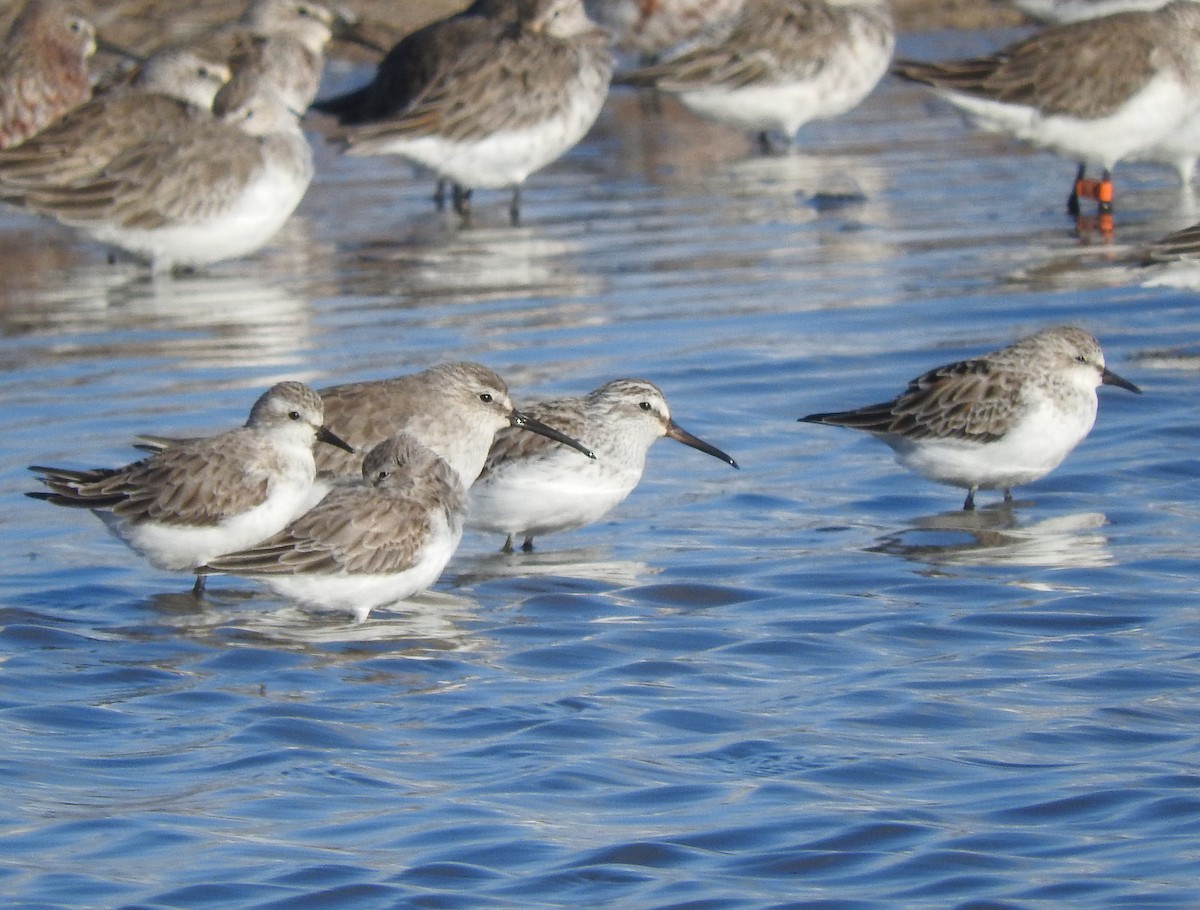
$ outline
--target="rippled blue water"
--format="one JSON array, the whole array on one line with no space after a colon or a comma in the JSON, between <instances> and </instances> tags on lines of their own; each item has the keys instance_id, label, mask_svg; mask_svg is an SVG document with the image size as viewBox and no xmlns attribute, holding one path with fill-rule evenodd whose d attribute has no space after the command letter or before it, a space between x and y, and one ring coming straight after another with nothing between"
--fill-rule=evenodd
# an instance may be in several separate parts
<instances>
[{"instance_id":1,"label":"rippled blue water","mask_svg":"<svg viewBox=\"0 0 1200 910\"><path fill-rule=\"evenodd\" d=\"M4 405L0 578L0 889L7 907L299 908L604 906L654 908L1193 908L1200 905L1200 628L1195 540L1200 523L1197 294L1134 266L1140 244L1197 218L1166 170L1120 168L1116 243L1080 243L1061 211L1072 164L972 132L915 88L887 83L853 115L806 129L794 156L757 158L744 137L617 93L589 141L526 186L524 227L508 228L503 194L479 193L477 226L461 231L427 202L433 184L390 161L342 159L322 147L317 184L282 238L262 254L191 279L154 281L54 227L7 211L0 218L0 399ZM505 375L518 396L582 392L619 375L647 376L664 387L680 424L736 455L741 472L665 440L654 448L642 487L601 525L544 540L535 555L500 556L498 539L471 537L428 598L361 623L301 613L246 582L219 579L201 607L187 593L191 580L148 569L89 516L26 499L28 463L122 464L137 432L211 432L238 423L262 387L285 376L321 384L398 374L457 357L484 361ZM961 493L908 476L868 437L795 422L801 414L878 400L927 367L995 347L1043 324L1078 321L1100 337L1112 367L1146 389L1142 397L1104 388L1096 430L1056 473L1019 491L1016 505L960 513Z\"/></svg>"}]
</instances>

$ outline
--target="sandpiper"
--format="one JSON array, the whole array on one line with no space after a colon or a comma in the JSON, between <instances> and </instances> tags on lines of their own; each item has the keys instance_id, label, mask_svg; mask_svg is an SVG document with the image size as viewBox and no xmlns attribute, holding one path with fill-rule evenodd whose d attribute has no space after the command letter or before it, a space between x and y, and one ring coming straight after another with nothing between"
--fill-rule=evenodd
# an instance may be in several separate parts
<instances>
[{"instance_id":1,"label":"sandpiper","mask_svg":"<svg viewBox=\"0 0 1200 910\"><path fill-rule=\"evenodd\" d=\"M114 159L154 136L173 137L178 130L186 132L190 123L209 121L214 96L231 76L227 66L209 61L186 49L168 49L144 61L124 83L68 112L61 119L14 148L0 151L0 198L8 186L55 188L96 178Z\"/></svg>"},{"instance_id":2,"label":"sandpiper","mask_svg":"<svg viewBox=\"0 0 1200 910\"><path fill-rule=\"evenodd\" d=\"M90 97L92 88L89 60L97 48L94 26L72 4L58 0L29 0L15 19L0 45L0 149L17 145Z\"/></svg>"},{"instance_id":3,"label":"sandpiper","mask_svg":"<svg viewBox=\"0 0 1200 910\"><path fill-rule=\"evenodd\" d=\"M1098 200L1101 232L1111 234L1113 203L1112 169L1120 160L1148 153L1171 138L1200 107L1200 56L1193 52L1200 39L1200 3L1178 0L1155 10L1126 12L1050 27L986 57L941 63L901 60L892 69L898 76L928 85L983 129L1010 133L1018 139L1074 159L1079 165L1067 204L1069 214L1079 217L1081 197ZM1103 169L1100 180L1086 178L1089 166Z\"/></svg>"},{"instance_id":4,"label":"sandpiper","mask_svg":"<svg viewBox=\"0 0 1200 910\"><path fill-rule=\"evenodd\" d=\"M320 390L328 427L355 446L357 455L319 451L317 467L323 477L356 477L361 473L362 453L395 434L405 432L445 460L458 475L466 489L479 477L496 432L510 426L547 437L576 449L591 459L594 454L578 441L514 408L505 382L491 369L472 362L452 362L437 365L421 372L388 379L345 384ZM575 454L582 463L588 460Z\"/></svg>"},{"instance_id":5,"label":"sandpiper","mask_svg":"<svg viewBox=\"0 0 1200 910\"><path fill-rule=\"evenodd\" d=\"M265 78L278 90L286 105L298 113L304 112L316 97L324 69L324 52L327 44L334 36L362 44L354 29L354 22L340 12L306 0L257 0L247 11L245 22L248 39L240 42L230 58L231 67L236 71L250 67ZM367 42L367 47L383 52Z\"/></svg>"},{"instance_id":6,"label":"sandpiper","mask_svg":"<svg viewBox=\"0 0 1200 910\"><path fill-rule=\"evenodd\" d=\"M519 221L521 185L530 174L551 163L578 143L594 123L606 97L612 68L607 34L588 19L580 0L488 0L470 13L439 21L406 37L386 55L370 85L344 96L319 102L314 107L336 115L344 127L337 135L351 155L397 154L429 169L455 185L454 204L459 215L468 215L471 188L511 189L510 220Z\"/></svg>"},{"instance_id":7,"label":"sandpiper","mask_svg":"<svg viewBox=\"0 0 1200 910\"><path fill-rule=\"evenodd\" d=\"M155 135L114 158L92 178L60 186L39 186L16 192L4 191L6 201L46 214L101 241L115 245L150 263L155 271L193 268L252 253L271 239L299 204L313 176L312 153L294 112L287 108L274 90L251 73L238 74L217 94L212 118L198 118L168 135Z\"/></svg>"},{"instance_id":8,"label":"sandpiper","mask_svg":"<svg viewBox=\"0 0 1200 910\"><path fill-rule=\"evenodd\" d=\"M250 68L277 90L285 105L300 115L308 108L317 92L324 68L326 47L332 38L343 39L382 52L357 31L357 22L339 10L335 11L313 0L253 0L237 20L192 36L180 44L208 58L223 61L236 73Z\"/></svg>"},{"instance_id":9,"label":"sandpiper","mask_svg":"<svg viewBox=\"0 0 1200 910\"><path fill-rule=\"evenodd\" d=\"M684 430L672 418L664 394L653 383L640 379L620 379L608 383L582 397L557 398L529 405L525 411L542 421L589 441L598 457L589 463L547 439L502 429L496 437L480 477L470 489L469 526L474 529L507 534L503 550L511 553L514 537L522 536L524 551L532 551L534 536L578 528L599 520L632 492L642 477L648 448L657 440L666 436L737 467L736 462L726 453Z\"/></svg>"},{"instance_id":10,"label":"sandpiper","mask_svg":"<svg viewBox=\"0 0 1200 910\"><path fill-rule=\"evenodd\" d=\"M403 432L373 447L363 460L361 481L336 485L321 502L274 535L251 547L222 555L197 568L200 577L217 572L253 577L282 595L314 608L350 611L362 622L372 609L405 599L433 584L454 553L462 537L467 493L458 474L440 457Z\"/></svg>"},{"instance_id":11,"label":"sandpiper","mask_svg":"<svg viewBox=\"0 0 1200 910\"><path fill-rule=\"evenodd\" d=\"M938 367L912 380L902 395L888 401L849 411L811 414L799 420L865 430L892 448L899 463L933 482L968 489L963 509L973 509L975 493L981 489L1003 489L1005 501L1011 500L1011 488L1039 479L1055 468L1091 431L1097 412L1096 388L1102 384L1118 386L1139 394L1141 389L1107 369L1101 348L1094 337L1076 326L1048 328L991 353Z\"/></svg>"},{"instance_id":12,"label":"sandpiper","mask_svg":"<svg viewBox=\"0 0 1200 910\"><path fill-rule=\"evenodd\" d=\"M770 148L772 133L781 134L791 146L798 129L806 122L838 116L859 105L885 74L894 49L894 27L889 0L758 0L744 4L739 15L720 28L704 33L674 53L668 51L658 63L618 75L616 83L655 88L678 96L683 105L709 119L757 132L764 151Z\"/></svg>"},{"instance_id":13,"label":"sandpiper","mask_svg":"<svg viewBox=\"0 0 1200 910\"><path fill-rule=\"evenodd\" d=\"M181 442L160 453L121 468L84 470L38 466L31 467L50 491L31 492L29 496L59 505L93 509L120 538L160 569L191 570L224 553L248 547L280 530L306 506L315 477L314 446L317 440L349 450L349 446L323 425L323 405L317 393L298 381L277 383L256 401L244 426L215 436Z\"/></svg>"}]
</instances>

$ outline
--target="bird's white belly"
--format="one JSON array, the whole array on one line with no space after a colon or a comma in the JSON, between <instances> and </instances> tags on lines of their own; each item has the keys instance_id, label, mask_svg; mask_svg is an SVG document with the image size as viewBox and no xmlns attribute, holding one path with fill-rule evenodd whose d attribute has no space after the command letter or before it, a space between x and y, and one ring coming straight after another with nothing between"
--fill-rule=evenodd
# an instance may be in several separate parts
<instances>
[{"instance_id":1,"label":"bird's white belly","mask_svg":"<svg viewBox=\"0 0 1200 910\"><path fill-rule=\"evenodd\" d=\"M701 116L749 130L777 130L790 137L806 122L838 116L857 106L872 90L886 72L894 44L889 35L886 41L869 30L858 30L845 46L811 77L734 87L713 86L679 93L681 102Z\"/></svg>"},{"instance_id":2,"label":"bird's white belly","mask_svg":"<svg viewBox=\"0 0 1200 910\"><path fill-rule=\"evenodd\" d=\"M221 211L194 221L181 221L150 229L130 228L115 222L104 221L80 225L99 241L114 244L152 262L157 270L169 269L176 266L202 266L254 252L274 237L299 204L307 188L311 174L297 174L271 167L262 171L228 207Z\"/></svg>"},{"instance_id":3,"label":"bird's white belly","mask_svg":"<svg viewBox=\"0 0 1200 910\"><path fill-rule=\"evenodd\" d=\"M1176 77L1161 73L1113 113L1105 117L1087 119L1059 114L1044 114L1029 106L993 101L947 90L939 90L938 94L956 106L982 129L1007 132L1022 140L1092 165L1110 168L1118 161L1153 145L1177 127L1195 104Z\"/></svg>"},{"instance_id":4,"label":"bird's white belly","mask_svg":"<svg viewBox=\"0 0 1200 910\"><path fill-rule=\"evenodd\" d=\"M502 472L471 487L467 525L476 530L518 535L536 536L578 528L599 520L628 496L640 479L641 471L608 471L588 470L588 466L575 467L557 477L548 476L539 464L535 463L517 470Z\"/></svg>"},{"instance_id":5,"label":"bird's white belly","mask_svg":"<svg viewBox=\"0 0 1200 910\"><path fill-rule=\"evenodd\" d=\"M399 154L467 188L503 189L520 185L532 173L552 162L581 140L594 121L599 109L599 104L576 102L563 115L526 128L499 131L476 140L453 140L437 135L409 136L384 136L351 145L351 154Z\"/></svg>"},{"instance_id":6,"label":"bird's white belly","mask_svg":"<svg viewBox=\"0 0 1200 910\"><path fill-rule=\"evenodd\" d=\"M962 488L1005 489L1031 482L1045 475L1058 466L1088 433L1094 422L1096 413L1093 396L1091 409L1061 410L1044 401L1028 412L1001 439L988 443L949 439L930 439L914 441L890 438L884 440L893 448L899 463L930 480Z\"/></svg>"},{"instance_id":7,"label":"bird's white belly","mask_svg":"<svg viewBox=\"0 0 1200 910\"><path fill-rule=\"evenodd\" d=\"M366 618L372 609L403 600L430 587L437 579L457 549L462 537L462 522L447 523L444 518L436 520L428 540L409 567L401 571L375 574L325 573L299 573L292 575L256 575L256 580L289 599L317 609L351 612L360 621Z\"/></svg>"},{"instance_id":8,"label":"bird's white belly","mask_svg":"<svg viewBox=\"0 0 1200 910\"><path fill-rule=\"evenodd\" d=\"M281 530L303 510L309 493L312 477L311 472L306 480L301 476L273 483L269 496L263 503L214 525L190 526L149 521L131 524L108 512L98 513L112 531L159 568L175 571L190 570L219 556L253 546Z\"/></svg>"}]
</instances>

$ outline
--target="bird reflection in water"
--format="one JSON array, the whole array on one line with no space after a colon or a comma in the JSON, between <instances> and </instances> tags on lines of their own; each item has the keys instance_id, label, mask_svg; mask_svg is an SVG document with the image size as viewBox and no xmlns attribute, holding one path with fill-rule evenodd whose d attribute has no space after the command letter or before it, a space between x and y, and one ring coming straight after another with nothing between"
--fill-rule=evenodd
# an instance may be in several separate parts
<instances>
[{"instance_id":1,"label":"bird reflection in water","mask_svg":"<svg viewBox=\"0 0 1200 910\"><path fill-rule=\"evenodd\" d=\"M1114 562L1107 535L1101 530L1107 523L1104 513L1086 512L1060 515L1025 524L1020 521L1021 507L1031 503L1015 501L997 503L972 511L956 510L918 518L908 528L884 536L867 551L889 554L935 566L961 565L992 566L1006 565L1069 568L1108 566Z\"/></svg>"},{"instance_id":2,"label":"bird reflection in water","mask_svg":"<svg viewBox=\"0 0 1200 910\"><path fill-rule=\"evenodd\" d=\"M329 613L310 611L246 587L220 587L209 591L202 604L187 592L157 593L148 597L147 606L173 634L185 634L196 641L221 647L229 646L231 628L240 631L240 639L287 646L319 646L351 643L388 642L390 653L472 651L486 644L470 627L479 606L473 599L446 592L425 591L393 606L373 611L369 623L332 619Z\"/></svg>"}]
</instances>

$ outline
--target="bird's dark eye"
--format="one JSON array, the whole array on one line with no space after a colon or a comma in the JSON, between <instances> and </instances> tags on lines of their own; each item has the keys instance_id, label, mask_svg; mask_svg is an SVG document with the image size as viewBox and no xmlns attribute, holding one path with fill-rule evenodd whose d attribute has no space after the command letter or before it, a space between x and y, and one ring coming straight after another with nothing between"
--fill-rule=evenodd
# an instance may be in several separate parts
<instances>
[{"instance_id":1,"label":"bird's dark eye","mask_svg":"<svg viewBox=\"0 0 1200 910\"><path fill-rule=\"evenodd\" d=\"M1077 355L1075 358L1076 362L1082 364L1087 365L1089 362L1087 357L1083 355Z\"/></svg>"},{"instance_id":2,"label":"bird's dark eye","mask_svg":"<svg viewBox=\"0 0 1200 910\"><path fill-rule=\"evenodd\" d=\"M377 472L375 476L375 482L378 483L385 479L389 476L390 472L386 470L382 470Z\"/></svg>"},{"instance_id":3,"label":"bird's dark eye","mask_svg":"<svg viewBox=\"0 0 1200 910\"><path fill-rule=\"evenodd\" d=\"M288 413L288 418L294 421L299 421L301 418L301 413L295 410L293 410Z\"/></svg>"},{"instance_id":4,"label":"bird's dark eye","mask_svg":"<svg viewBox=\"0 0 1200 910\"><path fill-rule=\"evenodd\" d=\"M492 403L494 399L492 394L484 392L479 395L480 400L485 403Z\"/></svg>"},{"instance_id":5,"label":"bird's dark eye","mask_svg":"<svg viewBox=\"0 0 1200 910\"><path fill-rule=\"evenodd\" d=\"M652 407L649 401L641 401L638 406L641 410L646 411L651 411Z\"/></svg>"}]
</instances>

